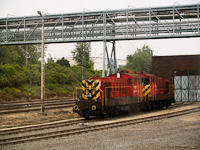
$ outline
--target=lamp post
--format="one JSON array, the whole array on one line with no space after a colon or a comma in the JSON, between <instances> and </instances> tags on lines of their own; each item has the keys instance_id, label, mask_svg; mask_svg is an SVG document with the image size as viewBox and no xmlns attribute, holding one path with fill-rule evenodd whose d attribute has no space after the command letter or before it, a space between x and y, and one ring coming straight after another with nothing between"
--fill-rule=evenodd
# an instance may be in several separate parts
<instances>
[{"instance_id":1,"label":"lamp post","mask_svg":"<svg viewBox=\"0 0 200 150\"><path fill-rule=\"evenodd\" d=\"M44 111L44 107L45 95L45 85L44 70L44 17L41 12L42 11L37 11L37 12L42 18L42 46L41 61L41 113L45 112Z\"/></svg>"}]
</instances>

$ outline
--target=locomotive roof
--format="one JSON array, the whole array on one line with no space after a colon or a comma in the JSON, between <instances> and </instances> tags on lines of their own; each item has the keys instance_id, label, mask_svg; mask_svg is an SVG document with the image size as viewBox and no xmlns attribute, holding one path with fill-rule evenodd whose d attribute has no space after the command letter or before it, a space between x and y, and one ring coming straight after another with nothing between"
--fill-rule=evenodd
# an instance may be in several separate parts
<instances>
[{"instance_id":1,"label":"locomotive roof","mask_svg":"<svg viewBox=\"0 0 200 150\"><path fill-rule=\"evenodd\" d=\"M133 78L141 78L141 76L137 74L131 73L120 73L122 74L130 76Z\"/></svg>"},{"instance_id":2,"label":"locomotive roof","mask_svg":"<svg viewBox=\"0 0 200 150\"><path fill-rule=\"evenodd\" d=\"M140 70L133 72L135 73L142 76L146 76L152 78L156 78L158 77L152 74L149 74L144 71Z\"/></svg>"},{"instance_id":3,"label":"locomotive roof","mask_svg":"<svg viewBox=\"0 0 200 150\"><path fill-rule=\"evenodd\" d=\"M121 76L122 75L126 75L129 76L133 78L141 78L141 76L137 74L136 74L130 70L124 70L120 71ZM110 75L109 77L113 77L118 75L116 74L112 74L114 75Z\"/></svg>"},{"instance_id":4,"label":"locomotive roof","mask_svg":"<svg viewBox=\"0 0 200 150\"><path fill-rule=\"evenodd\" d=\"M133 77L143 77L156 78L156 76L152 74L149 74L144 71L140 70L133 72L130 70L123 70L119 72L122 74L126 74Z\"/></svg>"},{"instance_id":5,"label":"locomotive roof","mask_svg":"<svg viewBox=\"0 0 200 150\"><path fill-rule=\"evenodd\" d=\"M105 78L103 77L91 77L91 79L102 80L108 80L106 79L113 80L125 80L123 78L111 77L113 76L109 77L111 76Z\"/></svg>"},{"instance_id":6,"label":"locomotive roof","mask_svg":"<svg viewBox=\"0 0 200 150\"><path fill-rule=\"evenodd\" d=\"M147 77L152 78L158 78L156 76L152 74L148 74L144 71L139 70L139 71L132 72L131 70L121 70L120 73L122 75L127 75L133 78L142 78L146 77L149 78ZM117 78L117 74L113 74L107 77L108 78L98 77L94 77L91 79L98 79L102 80L107 79L123 79L121 78Z\"/></svg>"}]
</instances>

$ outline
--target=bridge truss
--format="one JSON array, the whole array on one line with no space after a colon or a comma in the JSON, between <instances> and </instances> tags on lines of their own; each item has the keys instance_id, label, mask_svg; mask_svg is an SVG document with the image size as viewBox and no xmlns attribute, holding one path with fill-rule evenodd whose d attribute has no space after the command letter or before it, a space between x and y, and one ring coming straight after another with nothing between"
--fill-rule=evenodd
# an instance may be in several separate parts
<instances>
[{"instance_id":1,"label":"bridge truss","mask_svg":"<svg viewBox=\"0 0 200 150\"><path fill-rule=\"evenodd\" d=\"M53 14L44 16L44 44L53 43L60 43L81 42L104 41L104 45L103 58L104 56L103 73L105 69L105 57L107 50L106 41L113 41L113 46L115 40L127 40L150 39L171 38L200 37L200 23L199 14L200 8L199 4L195 4L191 5L183 5L163 7L126 9L122 10L99 11L75 13L59 14ZM7 18L0 18L0 46L4 45L27 44L39 44L42 40L41 36L42 24L42 17L38 16ZM115 58L115 48L113 48L111 55ZM108 59L108 67L111 60Z\"/></svg>"}]
</instances>

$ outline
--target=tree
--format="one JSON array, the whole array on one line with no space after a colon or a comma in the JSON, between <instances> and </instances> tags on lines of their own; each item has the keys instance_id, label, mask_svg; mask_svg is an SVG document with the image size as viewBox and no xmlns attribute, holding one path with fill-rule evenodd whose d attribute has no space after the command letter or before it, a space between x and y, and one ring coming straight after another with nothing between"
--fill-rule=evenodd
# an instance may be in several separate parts
<instances>
[{"instance_id":1,"label":"tree","mask_svg":"<svg viewBox=\"0 0 200 150\"><path fill-rule=\"evenodd\" d=\"M23 45L5 46L1 46L0 49L0 63L3 64L13 64L15 63L21 65L19 66L25 65L28 60L29 62L28 58L29 60L32 54L32 62L36 64L41 56L41 44L36 44L38 45Z\"/></svg>"},{"instance_id":2,"label":"tree","mask_svg":"<svg viewBox=\"0 0 200 150\"><path fill-rule=\"evenodd\" d=\"M152 71L152 53L153 51L149 47L144 45L141 49L138 48L136 52L132 55L128 55L127 58L128 62L126 66L126 69L129 69L133 71L142 70L148 72L146 73L151 73Z\"/></svg>"},{"instance_id":3,"label":"tree","mask_svg":"<svg viewBox=\"0 0 200 150\"><path fill-rule=\"evenodd\" d=\"M77 62L78 66L82 66L83 64L82 63L82 49L83 49L85 53L84 57L85 55L85 60L86 64L83 65L85 66L87 67L85 68L92 68L93 66L93 61L89 59L89 55L91 51L91 44L90 42L86 42L82 43L83 42L79 42L76 44L76 48L72 51L71 52L73 56L73 59Z\"/></svg>"},{"instance_id":4,"label":"tree","mask_svg":"<svg viewBox=\"0 0 200 150\"><path fill-rule=\"evenodd\" d=\"M47 63L54 63L54 61L50 53L48 54Z\"/></svg>"},{"instance_id":5,"label":"tree","mask_svg":"<svg viewBox=\"0 0 200 150\"><path fill-rule=\"evenodd\" d=\"M39 58L41 58L41 48L42 50L41 44L36 44L38 45L28 45L28 49L27 47L28 51L28 57L29 59L32 54L32 63L34 64L39 62ZM47 45L44 46L44 51L46 51L47 47Z\"/></svg>"},{"instance_id":6,"label":"tree","mask_svg":"<svg viewBox=\"0 0 200 150\"><path fill-rule=\"evenodd\" d=\"M61 65L62 66L70 67L70 65L69 61L64 59L64 56L63 58L59 60L58 59L56 63Z\"/></svg>"},{"instance_id":7,"label":"tree","mask_svg":"<svg viewBox=\"0 0 200 150\"><path fill-rule=\"evenodd\" d=\"M16 63L17 61L18 56L19 58L18 54L17 49L20 47L18 46L0 46L0 63L3 64L13 64L14 62Z\"/></svg>"}]
</instances>

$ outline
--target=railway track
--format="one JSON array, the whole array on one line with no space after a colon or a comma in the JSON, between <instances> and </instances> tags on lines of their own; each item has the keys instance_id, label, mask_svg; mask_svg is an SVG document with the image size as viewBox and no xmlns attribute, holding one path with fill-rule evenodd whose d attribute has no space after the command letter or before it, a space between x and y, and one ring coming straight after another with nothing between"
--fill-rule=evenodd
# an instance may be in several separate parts
<instances>
[{"instance_id":1,"label":"railway track","mask_svg":"<svg viewBox=\"0 0 200 150\"><path fill-rule=\"evenodd\" d=\"M5 103L1 103L0 106L0 114L4 114L19 113L23 112L40 111L41 109L41 102L38 98L38 100L28 101L30 102L24 101L25 102ZM62 99L49 99L45 100L45 108L46 110L53 109L66 108L73 107L73 100L69 98L66 98ZM175 102L175 105L189 105L187 104L182 103L176 104Z\"/></svg>"},{"instance_id":2,"label":"railway track","mask_svg":"<svg viewBox=\"0 0 200 150\"><path fill-rule=\"evenodd\" d=\"M75 126L71 126L71 128L54 131L45 132L41 133L31 134L23 136L17 136L6 138L0 140L0 146L8 145L13 144L17 144L27 142L42 140L46 139L72 135L84 133L91 132L108 129L113 128L115 128L130 125L153 121L162 119L167 118L179 116L200 111L200 107L194 107L196 108L187 109L179 111L172 112L159 115L155 115L148 117L143 117L135 119L136 118L129 118L125 120L122 121L116 120L109 123L103 123L91 125L90 124L86 125L83 122L83 120L79 120L82 122L76 122L73 124L72 125L76 124ZM5 135L7 134L16 134L16 131L6 131L7 133L3 134L5 133L2 132L0 133ZM81 124L86 126L81 126L77 123L83 123ZM70 127L70 125L67 126ZM29 130L26 131L29 132ZM40 130L42 129L37 129Z\"/></svg>"},{"instance_id":3,"label":"railway track","mask_svg":"<svg viewBox=\"0 0 200 150\"><path fill-rule=\"evenodd\" d=\"M12 128L10 129L6 129L0 130L0 136L3 136L16 134L20 133L29 132L35 131L48 129L52 128L56 128L60 127L73 125L76 124L85 122L85 120L83 119L77 119L73 120L66 120L60 121L49 123L40 124L36 125L21 127Z\"/></svg>"},{"instance_id":4,"label":"railway track","mask_svg":"<svg viewBox=\"0 0 200 150\"><path fill-rule=\"evenodd\" d=\"M19 113L22 112L34 111L37 111L41 109L40 106L41 108L41 103L38 99L38 101L25 102L21 102L5 104L0 104L0 114ZM63 108L72 107L73 105L73 100L71 99L60 99L62 100L57 99L53 99L51 100L46 100L45 103L45 109L54 109Z\"/></svg>"}]
</instances>

